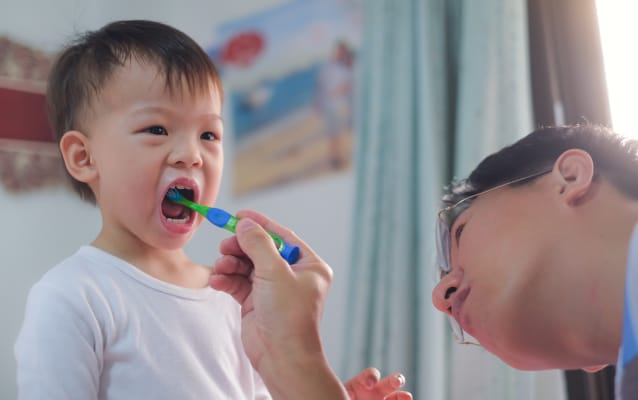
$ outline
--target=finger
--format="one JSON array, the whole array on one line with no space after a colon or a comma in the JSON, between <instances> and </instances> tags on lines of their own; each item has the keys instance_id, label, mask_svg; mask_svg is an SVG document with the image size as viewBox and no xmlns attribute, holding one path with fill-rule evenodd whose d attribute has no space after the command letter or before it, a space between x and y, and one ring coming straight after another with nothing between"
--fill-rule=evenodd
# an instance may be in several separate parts
<instances>
[{"instance_id":1,"label":"finger","mask_svg":"<svg viewBox=\"0 0 638 400\"><path fill-rule=\"evenodd\" d=\"M223 275L213 274L210 278L209 283L210 287L216 290L225 292L232 296L240 305L243 305L245 301L252 289L252 283L248 277L241 275Z\"/></svg>"},{"instance_id":2,"label":"finger","mask_svg":"<svg viewBox=\"0 0 638 400\"><path fill-rule=\"evenodd\" d=\"M276 248L273 244L272 239L264 229L256 222L250 218L244 217L237 223L236 232L238 242L241 248L254 264L255 271L255 275L259 277L271 280L274 274L279 271L289 271L288 265L278 252ZM275 267L280 265L280 269Z\"/></svg>"},{"instance_id":3,"label":"finger","mask_svg":"<svg viewBox=\"0 0 638 400\"><path fill-rule=\"evenodd\" d=\"M376 388L380 393L385 394L391 393L402 387L405 383L405 378L402 374L398 373L396 374L390 375L386 377L379 381Z\"/></svg>"},{"instance_id":4,"label":"finger","mask_svg":"<svg viewBox=\"0 0 638 400\"><path fill-rule=\"evenodd\" d=\"M237 217L241 219L244 218L249 218L261 225L266 230L276 234L282 238L286 243L299 246L302 251L302 254L309 255L311 254L316 256L313 250L291 230L273 221L266 216L254 210L242 210L237 213Z\"/></svg>"},{"instance_id":5,"label":"finger","mask_svg":"<svg viewBox=\"0 0 638 400\"><path fill-rule=\"evenodd\" d=\"M361 381L365 387L370 388L374 387L379 381L381 375L378 369L373 367L369 367L361 372L358 376L361 376Z\"/></svg>"},{"instance_id":6,"label":"finger","mask_svg":"<svg viewBox=\"0 0 638 400\"><path fill-rule=\"evenodd\" d=\"M366 391L372 388L379 382L380 376L380 372L375 368L371 367L366 369L365 369L358 374L347 382L345 384L346 388L349 392L351 398L356 398L355 393L360 392Z\"/></svg>"},{"instance_id":7,"label":"finger","mask_svg":"<svg viewBox=\"0 0 638 400\"><path fill-rule=\"evenodd\" d=\"M223 256L217 260L213 266L213 273L210 278L209 285L214 289L226 292L235 298L238 303L242 304L245 298L249 295L251 289L251 274L253 271L252 265L244 259L231 256Z\"/></svg>"},{"instance_id":8,"label":"finger","mask_svg":"<svg viewBox=\"0 0 638 400\"><path fill-rule=\"evenodd\" d=\"M245 256L245 254L239 245L237 237L233 235L233 236L223 239L220 243L220 254L231 255L239 257Z\"/></svg>"},{"instance_id":9,"label":"finger","mask_svg":"<svg viewBox=\"0 0 638 400\"><path fill-rule=\"evenodd\" d=\"M403 391L400 391L392 393L389 395L384 397L384 400L412 400L413 398L412 394L408 392Z\"/></svg>"},{"instance_id":10,"label":"finger","mask_svg":"<svg viewBox=\"0 0 638 400\"><path fill-rule=\"evenodd\" d=\"M225 255L216 260L212 268L214 274L219 274L228 275L237 274L241 275L248 276L253 272L253 267L251 263L245 258L241 258L229 255Z\"/></svg>"}]
</instances>

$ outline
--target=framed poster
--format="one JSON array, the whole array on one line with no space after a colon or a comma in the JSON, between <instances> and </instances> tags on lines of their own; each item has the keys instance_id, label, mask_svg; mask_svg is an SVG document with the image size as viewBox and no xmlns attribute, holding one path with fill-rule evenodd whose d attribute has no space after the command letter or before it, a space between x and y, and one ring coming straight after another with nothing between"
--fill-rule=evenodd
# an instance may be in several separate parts
<instances>
[{"instance_id":1,"label":"framed poster","mask_svg":"<svg viewBox=\"0 0 638 400\"><path fill-rule=\"evenodd\" d=\"M225 88L225 109L231 120L226 122L227 130L233 135L233 191L236 196L287 183L345 170L350 167L353 138L353 102L356 68L356 53L360 40L360 4L355 0L296 0L251 16L229 22L219 27L217 44L208 52L220 70Z\"/></svg>"}]
</instances>

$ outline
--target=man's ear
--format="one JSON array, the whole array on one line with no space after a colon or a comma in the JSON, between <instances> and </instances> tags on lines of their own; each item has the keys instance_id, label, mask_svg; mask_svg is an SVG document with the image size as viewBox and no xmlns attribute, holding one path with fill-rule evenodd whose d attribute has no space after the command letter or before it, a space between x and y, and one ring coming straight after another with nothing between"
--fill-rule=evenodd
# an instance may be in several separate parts
<instances>
[{"instance_id":1,"label":"man's ear","mask_svg":"<svg viewBox=\"0 0 638 400\"><path fill-rule=\"evenodd\" d=\"M594 164L592 158L586 151L579 149L570 149L561 154L554 164L554 171L558 172L561 180L561 188L560 192L567 204L574 205L578 204L591 191L594 174Z\"/></svg>"},{"instance_id":2,"label":"man's ear","mask_svg":"<svg viewBox=\"0 0 638 400\"><path fill-rule=\"evenodd\" d=\"M60 141L59 147L67 170L72 177L81 182L88 183L94 180L97 176L97 172L91 155L89 143L87 136L78 131L72 130L65 133Z\"/></svg>"}]
</instances>

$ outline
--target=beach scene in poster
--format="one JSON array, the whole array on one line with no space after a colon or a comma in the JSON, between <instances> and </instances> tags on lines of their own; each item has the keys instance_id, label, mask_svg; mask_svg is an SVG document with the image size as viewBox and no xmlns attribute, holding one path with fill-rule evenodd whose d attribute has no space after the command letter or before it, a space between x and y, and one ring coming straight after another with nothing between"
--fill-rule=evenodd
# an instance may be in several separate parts
<instances>
[{"instance_id":1,"label":"beach scene in poster","mask_svg":"<svg viewBox=\"0 0 638 400\"><path fill-rule=\"evenodd\" d=\"M233 194L240 195L275 186L346 170L351 165L353 128L353 105L356 77L356 53L360 40L360 7L357 1L339 0L297 0L221 26L218 30L216 44L209 50L209 54L219 68L225 87L226 126L233 142Z\"/></svg>"}]
</instances>

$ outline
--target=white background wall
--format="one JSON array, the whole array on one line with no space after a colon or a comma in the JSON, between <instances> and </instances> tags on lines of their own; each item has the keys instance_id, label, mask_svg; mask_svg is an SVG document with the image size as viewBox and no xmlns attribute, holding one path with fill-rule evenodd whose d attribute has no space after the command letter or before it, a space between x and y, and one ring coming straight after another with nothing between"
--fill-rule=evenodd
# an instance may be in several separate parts
<instances>
[{"instance_id":1,"label":"white background wall","mask_svg":"<svg viewBox=\"0 0 638 400\"><path fill-rule=\"evenodd\" d=\"M99 231L100 217L97 209L77 199L73 193L62 188L51 188L23 194L8 193L0 184L0 220L2 225L0 271L2 275L0 282L0 399L16 399L14 344L22 320L26 296L31 285L50 268L82 245L91 241ZM217 205L230 211L246 208L256 209L291 227L331 265L336 275L328 298L322 326L322 333L329 359L336 368L340 362L341 338L343 330L343 308L347 283L347 267L350 253L353 192L354 181L352 173L343 173L285 186L238 199L231 195L232 157L232 138L228 135L225 146L227 158L225 177ZM139 18L152 19L168 23L184 31L205 47L214 43L216 25L285 2L281 0L245 0L241 1L207 0L170 1L166 0L59 0L52 2L41 0L0 0L0 35L7 35L25 44L53 51L76 32L97 28L112 20ZM218 242L229 233L203 225L186 250L195 260L209 264L218 256Z\"/></svg>"}]
</instances>

